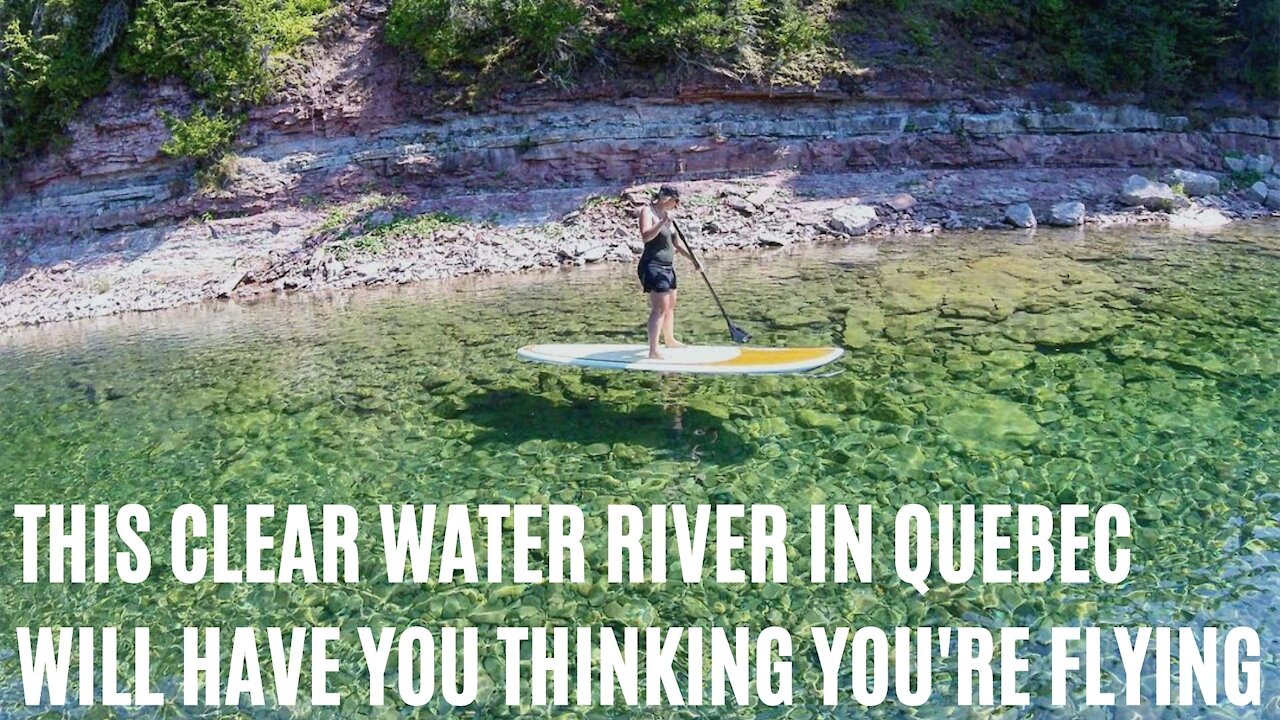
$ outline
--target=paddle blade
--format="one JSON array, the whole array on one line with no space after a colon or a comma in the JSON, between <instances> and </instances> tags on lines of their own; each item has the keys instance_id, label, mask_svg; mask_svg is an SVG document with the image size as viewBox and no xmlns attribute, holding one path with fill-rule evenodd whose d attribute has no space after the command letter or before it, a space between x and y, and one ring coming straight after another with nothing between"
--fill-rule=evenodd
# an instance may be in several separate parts
<instances>
[{"instance_id":1,"label":"paddle blade","mask_svg":"<svg viewBox=\"0 0 1280 720\"><path fill-rule=\"evenodd\" d=\"M729 322L728 328L733 342L739 344L744 344L749 343L751 339L751 335L739 327Z\"/></svg>"}]
</instances>

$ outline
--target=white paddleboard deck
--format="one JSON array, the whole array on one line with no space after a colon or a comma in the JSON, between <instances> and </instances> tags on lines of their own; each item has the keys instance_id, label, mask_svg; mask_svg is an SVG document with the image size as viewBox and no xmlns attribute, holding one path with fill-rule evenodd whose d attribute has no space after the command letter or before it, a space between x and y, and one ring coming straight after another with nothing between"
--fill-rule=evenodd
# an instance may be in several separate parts
<instances>
[{"instance_id":1,"label":"white paddleboard deck","mask_svg":"<svg viewBox=\"0 0 1280 720\"><path fill-rule=\"evenodd\" d=\"M664 359L648 359L648 345L602 344L545 344L521 347L516 354L522 359L537 362L599 369L638 370L673 373L728 374L778 374L807 372L833 362L843 355L844 349L835 347L767 348L729 346L692 346L660 349Z\"/></svg>"}]
</instances>

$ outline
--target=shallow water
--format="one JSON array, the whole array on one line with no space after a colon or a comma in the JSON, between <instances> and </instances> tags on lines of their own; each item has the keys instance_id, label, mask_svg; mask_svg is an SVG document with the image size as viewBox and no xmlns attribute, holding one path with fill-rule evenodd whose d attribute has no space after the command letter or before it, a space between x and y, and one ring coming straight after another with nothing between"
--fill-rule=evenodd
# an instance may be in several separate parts
<instances>
[{"instance_id":1,"label":"shallow water","mask_svg":"<svg viewBox=\"0 0 1280 720\"><path fill-rule=\"evenodd\" d=\"M609 503L776 502L803 519L813 503L876 503L877 547L892 546L892 510L907 503L1123 504L1134 516L1133 571L1124 584L942 585L924 597L894 578L889 552L878 552L873 585L608 585L602 580L578 586L392 586L371 578L356 586L184 586L156 571L145 585L25 586L20 584L20 525L10 516L0 522L0 715L23 717L12 629L21 625L180 626L404 625L781 625L800 635L813 625L1249 625L1262 632L1266 707L1217 710L1231 717L1275 717L1280 689L1280 569L1280 226L1243 227L1208 238L1162 231L963 235L931 241L825 247L766 257L717 259L711 269L726 303L761 345L841 344L849 349L836 378L702 378L590 372L522 364L513 353L524 342L641 341L644 307L629 267L244 306L223 305L4 333L0 342L0 495L15 503L146 503L155 521L182 503L342 503L360 507L365 535L375 536L377 503L573 503L600 519ZM941 690L929 708L825 709L809 699L790 709L724 708L717 716L883 716L1120 717L1107 708L1015 708L977 713L952 707ZM689 343L724 343L724 327L694 274L683 272L678 333ZM333 683L353 688L343 717L365 705L355 640L342 653L350 662ZM492 691L502 671L485 648L484 715L518 715ZM604 577L599 525L587 530L589 580ZM802 693L816 688L816 661L801 645L796 673ZM1200 709L1147 708L1140 717L1198 717ZM176 667L174 649L155 647L156 676ZM1035 662L1029 686L1047 688L1045 663ZM685 710L644 709L635 716L690 716ZM793 558L793 576L807 575L805 552ZM362 556L363 575L377 573L370 551ZM579 709L580 714L612 718L618 711Z\"/></svg>"}]
</instances>

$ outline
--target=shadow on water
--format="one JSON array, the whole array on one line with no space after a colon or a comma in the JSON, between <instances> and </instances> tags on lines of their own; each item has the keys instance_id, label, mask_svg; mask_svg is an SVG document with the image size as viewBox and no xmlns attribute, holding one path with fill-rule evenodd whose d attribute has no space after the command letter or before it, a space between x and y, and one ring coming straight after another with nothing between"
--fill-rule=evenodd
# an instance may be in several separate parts
<instances>
[{"instance_id":1,"label":"shadow on water","mask_svg":"<svg viewBox=\"0 0 1280 720\"><path fill-rule=\"evenodd\" d=\"M736 462L746 459L754 452L754 447L724 425L724 420L704 411L683 407L677 400L667 404L646 402L621 406L582 394L566 393L554 398L515 388L490 390L468 396L466 403L452 415L487 429L474 438L475 444L495 443L517 445L529 440L553 440L581 445L614 444L642 445L655 450L665 450L685 459Z\"/></svg>"}]
</instances>

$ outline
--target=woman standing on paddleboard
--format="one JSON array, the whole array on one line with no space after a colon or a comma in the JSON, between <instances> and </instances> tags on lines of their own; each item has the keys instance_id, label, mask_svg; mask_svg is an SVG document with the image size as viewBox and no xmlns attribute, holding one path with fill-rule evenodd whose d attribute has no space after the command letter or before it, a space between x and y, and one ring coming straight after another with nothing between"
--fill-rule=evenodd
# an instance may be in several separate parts
<instances>
[{"instance_id":1,"label":"woman standing on paddleboard","mask_svg":"<svg viewBox=\"0 0 1280 720\"><path fill-rule=\"evenodd\" d=\"M674 336L674 313L677 297L677 284L674 268L674 257L677 252L688 258L701 270L698 260L676 243L676 232L671 214L679 205L679 193L673 186L662 186L654 201L641 210L639 220L644 248L638 266L638 275L644 292L649 293L650 311L647 326L650 359L663 359L658 349L660 336L667 347L684 347Z\"/></svg>"}]
</instances>

